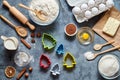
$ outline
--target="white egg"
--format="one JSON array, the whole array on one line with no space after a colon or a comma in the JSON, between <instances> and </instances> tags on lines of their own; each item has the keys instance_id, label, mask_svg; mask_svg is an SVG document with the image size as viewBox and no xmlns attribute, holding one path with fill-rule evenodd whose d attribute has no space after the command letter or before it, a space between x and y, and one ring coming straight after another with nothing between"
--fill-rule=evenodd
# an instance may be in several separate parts
<instances>
[{"instance_id":1,"label":"white egg","mask_svg":"<svg viewBox=\"0 0 120 80\"><path fill-rule=\"evenodd\" d=\"M72 11L73 14L78 15L83 12L81 10L80 8L76 6L76 7L73 8Z\"/></svg>"},{"instance_id":2,"label":"white egg","mask_svg":"<svg viewBox=\"0 0 120 80\"><path fill-rule=\"evenodd\" d=\"M102 0L95 0L95 4L96 3L98 4L102 2Z\"/></svg>"},{"instance_id":3,"label":"white egg","mask_svg":"<svg viewBox=\"0 0 120 80\"><path fill-rule=\"evenodd\" d=\"M109 7L109 8L113 6L114 4L115 3L111 0L107 0L106 3L107 7Z\"/></svg>"},{"instance_id":4,"label":"white egg","mask_svg":"<svg viewBox=\"0 0 120 80\"><path fill-rule=\"evenodd\" d=\"M99 6L99 10L102 11L104 11L106 7L106 5L104 4L100 4Z\"/></svg>"},{"instance_id":5,"label":"white egg","mask_svg":"<svg viewBox=\"0 0 120 80\"><path fill-rule=\"evenodd\" d=\"M88 18L90 18L92 15L91 11L88 11L88 9L85 13L85 17Z\"/></svg>"},{"instance_id":6,"label":"white egg","mask_svg":"<svg viewBox=\"0 0 120 80\"><path fill-rule=\"evenodd\" d=\"M88 6L91 7L93 7L95 5L95 1L93 0L89 0L88 2Z\"/></svg>"},{"instance_id":7,"label":"white egg","mask_svg":"<svg viewBox=\"0 0 120 80\"><path fill-rule=\"evenodd\" d=\"M81 10L84 11L88 9L88 5L86 4L82 4L81 6Z\"/></svg>"},{"instance_id":8,"label":"white egg","mask_svg":"<svg viewBox=\"0 0 120 80\"><path fill-rule=\"evenodd\" d=\"M93 12L91 13L95 15L98 14L98 8L94 7L93 7L91 11Z\"/></svg>"}]
</instances>

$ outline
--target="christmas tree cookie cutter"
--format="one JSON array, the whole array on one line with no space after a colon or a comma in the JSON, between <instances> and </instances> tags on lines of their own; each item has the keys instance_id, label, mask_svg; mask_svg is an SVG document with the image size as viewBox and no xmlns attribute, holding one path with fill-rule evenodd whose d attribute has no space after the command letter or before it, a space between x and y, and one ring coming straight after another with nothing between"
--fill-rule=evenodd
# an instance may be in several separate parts
<instances>
[{"instance_id":1,"label":"christmas tree cookie cutter","mask_svg":"<svg viewBox=\"0 0 120 80\"><path fill-rule=\"evenodd\" d=\"M40 67L44 69L47 69L51 64L51 62L49 58L44 54L43 53L40 57ZM47 63L45 65L43 62L43 61Z\"/></svg>"},{"instance_id":2,"label":"christmas tree cookie cutter","mask_svg":"<svg viewBox=\"0 0 120 80\"><path fill-rule=\"evenodd\" d=\"M64 49L63 44L60 44L57 49L56 52L59 56L60 55L64 54Z\"/></svg>"},{"instance_id":3,"label":"christmas tree cookie cutter","mask_svg":"<svg viewBox=\"0 0 120 80\"><path fill-rule=\"evenodd\" d=\"M55 47L55 46L57 42L53 37L54 36L49 35L51 34L43 33L42 38L42 42L44 49L49 50L50 50ZM51 43L52 44L47 44L46 40L47 41Z\"/></svg>"},{"instance_id":4,"label":"christmas tree cookie cutter","mask_svg":"<svg viewBox=\"0 0 120 80\"><path fill-rule=\"evenodd\" d=\"M63 66L69 69L73 68L76 64L76 62L74 56L69 52L68 51L64 57L63 62ZM67 62L67 58L68 59L71 61L71 65L70 66Z\"/></svg>"},{"instance_id":5,"label":"christmas tree cookie cutter","mask_svg":"<svg viewBox=\"0 0 120 80\"><path fill-rule=\"evenodd\" d=\"M53 76L56 76L60 74L60 67L58 63L57 63L53 65L50 71Z\"/></svg>"}]
</instances>

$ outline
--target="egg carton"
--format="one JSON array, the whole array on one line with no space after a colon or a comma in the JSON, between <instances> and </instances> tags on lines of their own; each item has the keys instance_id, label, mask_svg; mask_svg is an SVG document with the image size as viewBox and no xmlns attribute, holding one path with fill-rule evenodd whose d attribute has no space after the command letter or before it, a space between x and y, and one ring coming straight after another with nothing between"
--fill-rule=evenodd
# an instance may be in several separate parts
<instances>
[{"instance_id":1,"label":"egg carton","mask_svg":"<svg viewBox=\"0 0 120 80\"><path fill-rule=\"evenodd\" d=\"M73 7L72 12L76 19L78 23L83 23L81 22L87 21L93 17L98 15L103 12L110 9L110 8L114 6L114 4L113 0L67 0L67 3L71 6Z\"/></svg>"}]
</instances>

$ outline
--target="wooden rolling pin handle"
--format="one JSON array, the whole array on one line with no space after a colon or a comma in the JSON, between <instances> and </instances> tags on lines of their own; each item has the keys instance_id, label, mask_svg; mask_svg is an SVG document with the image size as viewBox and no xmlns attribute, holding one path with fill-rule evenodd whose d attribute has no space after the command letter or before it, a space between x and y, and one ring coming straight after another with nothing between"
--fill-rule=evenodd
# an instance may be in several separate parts
<instances>
[{"instance_id":1,"label":"wooden rolling pin handle","mask_svg":"<svg viewBox=\"0 0 120 80\"><path fill-rule=\"evenodd\" d=\"M10 9L11 7L11 5L5 0L3 0L3 5L4 5Z\"/></svg>"},{"instance_id":2,"label":"wooden rolling pin handle","mask_svg":"<svg viewBox=\"0 0 120 80\"><path fill-rule=\"evenodd\" d=\"M31 30L35 30L35 26L33 25L28 21L27 20L26 24Z\"/></svg>"},{"instance_id":3,"label":"wooden rolling pin handle","mask_svg":"<svg viewBox=\"0 0 120 80\"><path fill-rule=\"evenodd\" d=\"M17 27L12 23L8 20L8 19L1 15L0 14L0 18L4 19L3 20L14 28Z\"/></svg>"}]
</instances>

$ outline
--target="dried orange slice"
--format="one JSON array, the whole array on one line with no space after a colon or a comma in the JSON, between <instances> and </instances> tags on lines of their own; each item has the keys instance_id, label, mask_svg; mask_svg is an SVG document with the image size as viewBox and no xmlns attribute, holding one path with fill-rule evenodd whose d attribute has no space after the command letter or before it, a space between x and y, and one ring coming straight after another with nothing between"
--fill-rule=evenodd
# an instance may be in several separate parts
<instances>
[{"instance_id":1,"label":"dried orange slice","mask_svg":"<svg viewBox=\"0 0 120 80\"><path fill-rule=\"evenodd\" d=\"M16 70L15 68L11 66L7 66L5 70L5 75L9 78L11 78L15 76Z\"/></svg>"}]
</instances>

